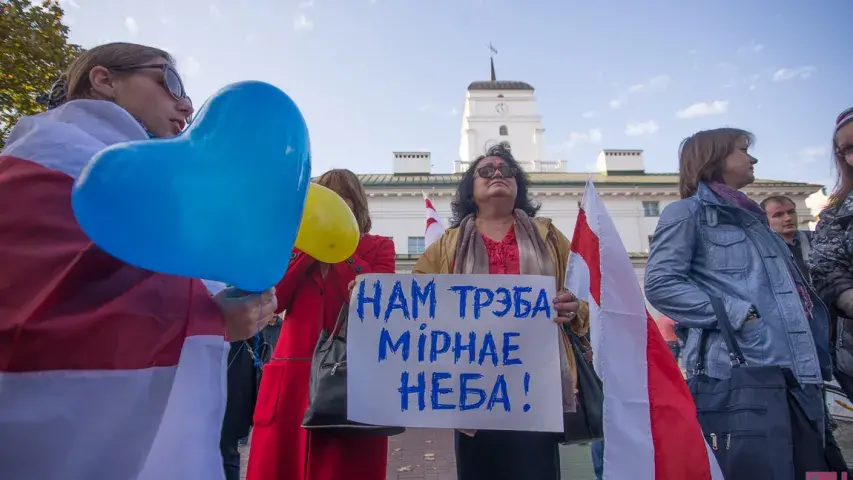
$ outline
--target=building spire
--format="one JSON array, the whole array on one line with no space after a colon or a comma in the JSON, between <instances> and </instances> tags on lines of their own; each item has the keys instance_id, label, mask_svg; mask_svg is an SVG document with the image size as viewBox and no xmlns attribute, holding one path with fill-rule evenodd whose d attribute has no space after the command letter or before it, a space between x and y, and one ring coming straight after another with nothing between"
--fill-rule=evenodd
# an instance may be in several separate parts
<instances>
[{"instance_id":1,"label":"building spire","mask_svg":"<svg viewBox=\"0 0 853 480\"><path fill-rule=\"evenodd\" d=\"M497 51L493 46L491 42L489 44L490 55L491 77L490 77L492 82L496 82L496 75L494 61L494 56L498 53Z\"/></svg>"}]
</instances>

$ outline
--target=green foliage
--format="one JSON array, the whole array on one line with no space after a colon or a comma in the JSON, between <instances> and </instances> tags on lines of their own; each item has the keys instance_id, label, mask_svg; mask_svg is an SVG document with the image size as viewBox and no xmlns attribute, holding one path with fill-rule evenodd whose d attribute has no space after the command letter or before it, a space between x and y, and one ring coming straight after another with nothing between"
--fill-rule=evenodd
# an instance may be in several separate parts
<instances>
[{"instance_id":1,"label":"green foliage","mask_svg":"<svg viewBox=\"0 0 853 480\"><path fill-rule=\"evenodd\" d=\"M68 43L69 28L62 23L64 12L56 0L46 0L36 3L26 0L0 0L0 149L2 149L6 136L21 115L30 115L43 111L45 107L37 101L37 97L46 93L60 74L82 50L79 46Z\"/></svg>"}]
</instances>

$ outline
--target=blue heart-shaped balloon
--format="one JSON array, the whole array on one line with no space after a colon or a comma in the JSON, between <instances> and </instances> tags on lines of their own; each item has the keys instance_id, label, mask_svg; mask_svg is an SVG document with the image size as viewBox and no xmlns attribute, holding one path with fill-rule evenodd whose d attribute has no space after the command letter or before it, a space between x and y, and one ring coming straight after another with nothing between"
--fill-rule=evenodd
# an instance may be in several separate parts
<instances>
[{"instance_id":1,"label":"blue heart-shaped balloon","mask_svg":"<svg viewBox=\"0 0 853 480\"><path fill-rule=\"evenodd\" d=\"M286 271L303 212L311 171L309 136L303 116L291 98L276 87L262 82L250 81L230 85L216 93L202 108L192 125L179 136L170 139L139 141L115 145L96 154L74 185L72 204L78 223L94 242L108 253L130 264L157 272L220 281L248 291L262 291L276 284Z\"/></svg>"}]
</instances>

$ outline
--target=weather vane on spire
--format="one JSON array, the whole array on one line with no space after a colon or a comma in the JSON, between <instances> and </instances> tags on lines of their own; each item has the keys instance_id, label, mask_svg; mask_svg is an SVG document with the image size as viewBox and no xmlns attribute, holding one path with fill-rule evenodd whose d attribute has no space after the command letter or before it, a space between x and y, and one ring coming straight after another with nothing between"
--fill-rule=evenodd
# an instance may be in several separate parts
<instances>
[{"instance_id":1,"label":"weather vane on spire","mask_svg":"<svg viewBox=\"0 0 853 480\"><path fill-rule=\"evenodd\" d=\"M498 52L492 44L491 41L488 46L490 51L491 78L492 82L496 81L496 76L494 62L494 57Z\"/></svg>"}]
</instances>

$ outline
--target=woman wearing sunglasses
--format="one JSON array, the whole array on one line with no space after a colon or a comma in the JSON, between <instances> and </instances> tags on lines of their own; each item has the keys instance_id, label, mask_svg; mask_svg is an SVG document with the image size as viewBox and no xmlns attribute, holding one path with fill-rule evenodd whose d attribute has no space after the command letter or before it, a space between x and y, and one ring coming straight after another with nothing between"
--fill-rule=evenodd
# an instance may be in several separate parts
<instances>
[{"instance_id":1,"label":"woman wearing sunglasses","mask_svg":"<svg viewBox=\"0 0 853 480\"><path fill-rule=\"evenodd\" d=\"M413 269L413 274L468 274L543 275L553 277L559 294L555 298L556 322L568 325L582 337L588 330L588 306L563 289L570 248L569 241L548 219L535 217L539 207L532 204L528 191L529 180L505 145L497 145L473 162L463 176L452 204L453 216L452 227L428 247ZM457 475L460 480L503 479L552 480L560 477L558 442L562 439L553 433L504 431L465 431L455 433ZM564 338L560 357L564 412L575 411L576 368L570 348Z\"/></svg>"},{"instance_id":2,"label":"woman wearing sunglasses","mask_svg":"<svg viewBox=\"0 0 853 480\"><path fill-rule=\"evenodd\" d=\"M222 478L222 458L217 448L224 408L225 337L232 341L250 339L260 327L274 320L276 301L273 290L252 296L229 288L212 296L199 280L160 274L136 268L108 255L92 243L76 223L70 200L72 185L94 153L118 142L170 137L180 133L194 111L170 55L160 49L135 44L117 43L98 46L78 56L47 97L48 112L18 120L0 156L0 429L0 470L5 478L37 478L47 480L71 478Z\"/></svg>"}]
</instances>

